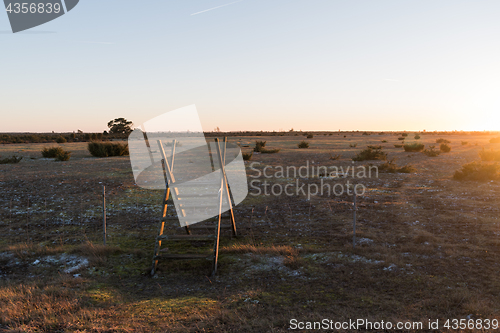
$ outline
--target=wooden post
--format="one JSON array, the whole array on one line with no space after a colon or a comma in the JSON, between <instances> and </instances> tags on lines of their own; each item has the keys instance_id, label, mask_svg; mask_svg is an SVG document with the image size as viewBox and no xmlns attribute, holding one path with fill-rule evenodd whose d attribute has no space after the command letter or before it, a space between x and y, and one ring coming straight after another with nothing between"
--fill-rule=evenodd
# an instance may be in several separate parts
<instances>
[{"instance_id":1,"label":"wooden post","mask_svg":"<svg viewBox=\"0 0 500 333\"><path fill-rule=\"evenodd\" d=\"M106 245L106 208L105 191L105 187L103 184L103 244Z\"/></svg>"},{"instance_id":2,"label":"wooden post","mask_svg":"<svg viewBox=\"0 0 500 333\"><path fill-rule=\"evenodd\" d=\"M356 193L354 193L353 196L353 248L355 248L356 238L356 208L357 210L356 203Z\"/></svg>"}]
</instances>

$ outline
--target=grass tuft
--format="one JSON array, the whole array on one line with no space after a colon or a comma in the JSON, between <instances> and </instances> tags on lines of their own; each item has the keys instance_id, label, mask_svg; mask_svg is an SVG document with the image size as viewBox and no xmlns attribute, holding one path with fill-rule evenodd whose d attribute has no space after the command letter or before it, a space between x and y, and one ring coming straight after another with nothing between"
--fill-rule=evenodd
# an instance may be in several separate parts
<instances>
[{"instance_id":1,"label":"grass tuft","mask_svg":"<svg viewBox=\"0 0 500 333\"><path fill-rule=\"evenodd\" d=\"M120 156L124 156L129 155L128 146L127 144L113 143L91 142L88 145L88 150L92 156L97 157L105 157Z\"/></svg>"},{"instance_id":2,"label":"grass tuft","mask_svg":"<svg viewBox=\"0 0 500 333\"><path fill-rule=\"evenodd\" d=\"M413 143L409 144L405 144L403 147L405 152L419 152L424 150L425 145L420 143Z\"/></svg>"},{"instance_id":3,"label":"grass tuft","mask_svg":"<svg viewBox=\"0 0 500 333\"><path fill-rule=\"evenodd\" d=\"M357 154L357 155L352 158L353 161L376 160L386 160L387 158L387 153L385 153L380 149L375 149L368 147L367 149L363 150Z\"/></svg>"},{"instance_id":4,"label":"grass tuft","mask_svg":"<svg viewBox=\"0 0 500 333\"><path fill-rule=\"evenodd\" d=\"M457 180L469 180L482 181L495 180L499 178L498 172L500 168L499 164L487 164L480 162L474 162L463 165L461 170L457 170L454 175L453 178Z\"/></svg>"}]
</instances>

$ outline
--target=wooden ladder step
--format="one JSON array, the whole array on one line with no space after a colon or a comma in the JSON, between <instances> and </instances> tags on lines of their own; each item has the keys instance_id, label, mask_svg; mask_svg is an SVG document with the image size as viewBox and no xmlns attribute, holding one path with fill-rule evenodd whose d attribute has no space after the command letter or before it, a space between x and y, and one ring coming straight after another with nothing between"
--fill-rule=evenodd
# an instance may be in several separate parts
<instances>
[{"instance_id":1,"label":"wooden ladder step","mask_svg":"<svg viewBox=\"0 0 500 333\"><path fill-rule=\"evenodd\" d=\"M213 235L194 235L188 234L190 235L162 235L157 237L158 240L164 240L181 241L185 240L192 241L207 241L212 240L216 237Z\"/></svg>"},{"instance_id":2,"label":"wooden ladder step","mask_svg":"<svg viewBox=\"0 0 500 333\"><path fill-rule=\"evenodd\" d=\"M193 225L189 225L189 229L191 230L200 229L207 229L216 228L217 226L217 224L211 225L203 225L195 224ZM221 223L221 229L231 229L233 225L227 224L222 225Z\"/></svg>"},{"instance_id":3,"label":"wooden ladder step","mask_svg":"<svg viewBox=\"0 0 500 333\"><path fill-rule=\"evenodd\" d=\"M168 216L163 218L162 217L161 221L177 221L179 217L175 216ZM197 216L193 216L191 217L189 216L186 218L193 219L203 218L204 217ZM203 221L207 220L218 219L218 216L213 216L215 217L205 218ZM222 215L221 220L226 220L230 219L230 216L223 216Z\"/></svg>"},{"instance_id":4,"label":"wooden ladder step","mask_svg":"<svg viewBox=\"0 0 500 333\"><path fill-rule=\"evenodd\" d=\"M162 254L154 257L155 260L160 259L185 260L194 259L208 259L212 258L213 254L179 254Z\"/></svg>"}]
</instances>

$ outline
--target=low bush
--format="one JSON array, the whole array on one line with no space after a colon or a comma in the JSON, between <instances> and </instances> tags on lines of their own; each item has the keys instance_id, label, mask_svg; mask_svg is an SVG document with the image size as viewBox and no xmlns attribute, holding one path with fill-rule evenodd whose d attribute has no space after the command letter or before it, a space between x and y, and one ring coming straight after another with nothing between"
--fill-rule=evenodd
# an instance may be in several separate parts
<instances>
[{"instance_id":1,"label":"low bush","mask_svg":"<svg viewBox=\"0 0 500 333\"><path fill-rule=\"evenodd\" d=\"M416 172L416 168L409 164L402 167L398 167L394 162L394 158L393 160L388 161L385 163L380 165L378 168L379 171L391 173L411 173Z\"/></svg>"},{"instance_id":2,"label":"low bush","mask_svg":"<svg viewBox=\"0 0 500 333\"><path fill-rule=\"evenodd\" d=\"M307 148L309 147L309 143L305 141L303 141L298 144L298 148L304 149L302 148Z\"/></svg>"},{"instance_id":3,"label":"low bush","mask_svg":"<svg viewBox=\"0 0 500 333\"><path fill-rule=\"evenodd\" d=\"M417 140L421 138L419 134L416 134L414 137L415 140Z\"/></svg>"},{"instance_id":4,"label":"low bush","mask_svg":"<svg viewBox=\"0 0 500 333\"><path fill-rule=\"evenodd\" d=\"M405 140L405 137L398 137L398 140Z\"/></svg>"},{"instance_id":5,"label":"low bush","mask_svg":"<svg viewBox=\"0 0 500 333\"><path fill-rule=\"evenodd\" d=\"M60 153L55 157L56 162L57 161L68 161L70 158L71 152L67 151L64 151Z\"/></svg>"},{"instance_id":6,"label":"low bush","mask_svg":"<svg viewBox=\"0 0 500 333\"><path fill-rule=\"evenodd\" d=\"M22 159L22 157L17 157L13 155L11 158L8 158L0 159L0 164L15 164L19 163Z\"/></svg>"},{"instance_id":7,"label":"low bush","mask_svg":"<svg viewBox=\"0 0 500 333\"><path fill-rule=\"evenodd\" d=\"M251 160L252 156L253 156L253 152L249 152L251 153L242 153L243 159L244 160Z\"/></svg>"},{"instance_id":8,"label":"low bush","mask_svg":"<svg viewBox=\"0 0 500 333\"><path fill-rule=\"evenodd\" d=\"M397 148L402 148L403 146L403 144L394 144L394 147Z\"/></svg>"},{"instance_id":9,"label":"low bush","mask_svg":"<svg viewBox=\"0 0 500 333\"><path fill-rule=\"evenodd\" d=\"M41 151L43 157L46 158L53 158L57 157L57 155L65 153L64 152L64 150L60 147L45 148Z\"/></svg>"},{"instance_id":10,"label":"low bush","mask_svg":"<svg viewBox=\"0 0 500 333\"><path fill-rule=\"evenodd\" d=\"M451 151L451 147L448 145L444 143L443 142L440 146L440 151L443 151L441 152L447 153Z\"/></svg>"},{"instance_id":11,"label":"low bush","mask_svg":"<svg viewBox=\"0 0 500 333\"><path fill-rule=\"evenodd\" d=\"M405 152L419 152L424 150L425 146L424 144L416 143L412 143L410 144L405 144L403 147Z\"/></svg>"},{"instance_id":12,"label":"low bush","mask_svg":"<svg viewBox=\"0 0 500 333\"><path fill-rule=\"evenodd\" d=\"M479 155L482 161L500 161L500 151L495 151L491 150L489 151L485 151L483 147L482 151L479 152Z\"/></svg>"},{"instance_id":13,"label":"low bush","mask_svg":"<svg viewBox=\"0 0 500 333\"><path fill-rule=\"evenodd\" d=\"M500 137L495 137L497 138L493 138L488 141L491 143L500 143Z\"/></svg>"},{"instance_id":14,"label":"low bush","mask_svg":"<svg viewBox=\"0 0 500 333\"><path fill-rule=\"evenodd\" d=\"M436 139L436 143L442 143L446 144L447 143L451 143L450 141L445 139L439 138L440 139Z\"/></svg>"},{"instance_id":15,"label":"low bush","mask_svg":"<svg viewBox=\"0 0 500 333\"><path fill-rule=\"evenodd\" d=\"M354 161L375 160L386 160L387 158L387 154L385 153L380 149L373 149L368 147L367 149L363 150L351 159Z\"/></svg>"},{"instance_id":16,"label":"low bush","mask_svg":"<svg viewBox=\"0 0 500 333\"><path fill-rule=\"evenodd\" d=\"M497 164L487 164L480 162L474 162L463 165L461 170L457 170L454 175L453 178L457 180L471 180L482 181L495 180L499 178L498 172L500 168Z\"/></svg>"},{"instance_id":17,"label":"low bush","mask_svg":"<svg viewBox=\"0 0 500 333\"><path fill-rule=\"evenodd\" d=\"M387 140L383 140L380 142L384 143L387 143Z\"/></svg>"},{"instance_id":18,"label":"low bush","mask_svg":"<svg viewBox=\"0 0 500 333\"><path fill-rule=\"evenodd\" d=\"M402 135L402 137L406 137L409 135L406 133L402 133L401 137Z\"/></svg>"},{"instance_id":19,"label":"low bush","mask_svg":"<svg viewBox=\"0 0 500 333\"><path fill-rule=\"evenodd\" d=\"M57 143L65 143L67 142L66 138L62 137L64 136L59 136L56 140Z\"/></svg>"},{"instance_id":20,"label":"low bush","mask_svg":"<svg viewBox=\"0 0 500 333\"><path fill-rule=\"evenodd\" d=\"M349 144L349 147L354 148L352 147L357 147L357 143L353 143L355 144Z\"/></svg>"},{"instance_id":21,"label":"low bush","mask_svg":"<svg viewBox=\"0 0 500 333\"><path fill-rule=\"evenodd\" d=\"M307 134L307 138L309 139L313 138L313 134Z\"/></svg>"},{"instance_id":22,"label":"low bush","mask_svg":"<svg viewBox=\"0 0 500 333\"><path fill-rule=\"evenodd\" d=\"M363 132L362 135L367 135L365 136L371 135L367 132Z\"/></svg>"},{"instance_id":23,"label":"low bush","mask_svg":"<svg viewBox=\"0 0 500 333\"><path fill-rule=\"evenodd\" d=\"M127 144L113 143L90 142L88 145L88 150L92 156L97 157L101 157L122 156L129 155L128 146Z\"/></svg>"},{"instance_id":24,"label":"low bush","mask_svg":"<svg viewBox=\"0 0 500 333\"><path fill-rule=\"evenodd\" d=\"M265 147L266 143L266 141L256 141L256 144L254 148L254 152L261 152L261 150Z\"/></svg>"},{"instance_id":25,"label":"low bush","mask_svg":"<svg viewBox=\"0 0 500 333\"><path fill-rule=\"evenodd\" d=\"M439 156L440 152L434 149L436 147L434 146L429 146L429 149L427 149L423 150L423 152L426 156L430 157L434 157Z\"/></svg>"},{"instance_id":26,"label":"low bush","mask_svg":"<svg viewBox=\"0 0 500 333\"><path fill-rule=\"evenodd\" d=\"M382 149L382 146L380 145L377 146L373 145L369 145L366 147L373 149Z\"/></svg>"},{"instance_id":27,"label":"low bush","mask_svg":"<svg viewBox=\"0 0 500 333\"><path fill-rule=\"evenodd\" d=\"M332 160L338 160L342 157L341 156L340 154L334 155L333 156L330 152L329 156L330 155L329 159Z\"/></svg>"},{"instance_id":28,"label":"low bush","mask_svg":"<svg viewBox=\"0 0 500 333\"><path fill-rule=\"evenodd\" d=\"M269 149L261 148L260 152L264 154L272 154L277 153L281 150L279 149Z\"/></svg>"}]
</instances>

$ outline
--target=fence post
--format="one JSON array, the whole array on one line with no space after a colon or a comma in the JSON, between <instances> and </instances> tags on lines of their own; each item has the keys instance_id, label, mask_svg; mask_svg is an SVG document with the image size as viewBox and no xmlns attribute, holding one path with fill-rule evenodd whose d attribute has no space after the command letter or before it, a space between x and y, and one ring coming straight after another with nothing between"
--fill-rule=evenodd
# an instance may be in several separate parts
<instances>
[{"instance_id":1,"label":"fence post","mask_svg":"<svg viewBox=\"0 0 500 333\"><path fill-rule=\"evenodd\" d=\"M355 248L356 238L356 208L357 210L356 203L356 193L354 193L353 196L353 248Z\"/></svg>"},{"instance_id":2,"label":"fence post","mask_svg":"<svg viewBox=\"0 0 500 333\"><path fill-rule=\"evenodd\" d=\"M105 246L106 244L106 207L105 190L105 186L103 185L103 221L103 242Z\"/></svg>"}]
</instances>

